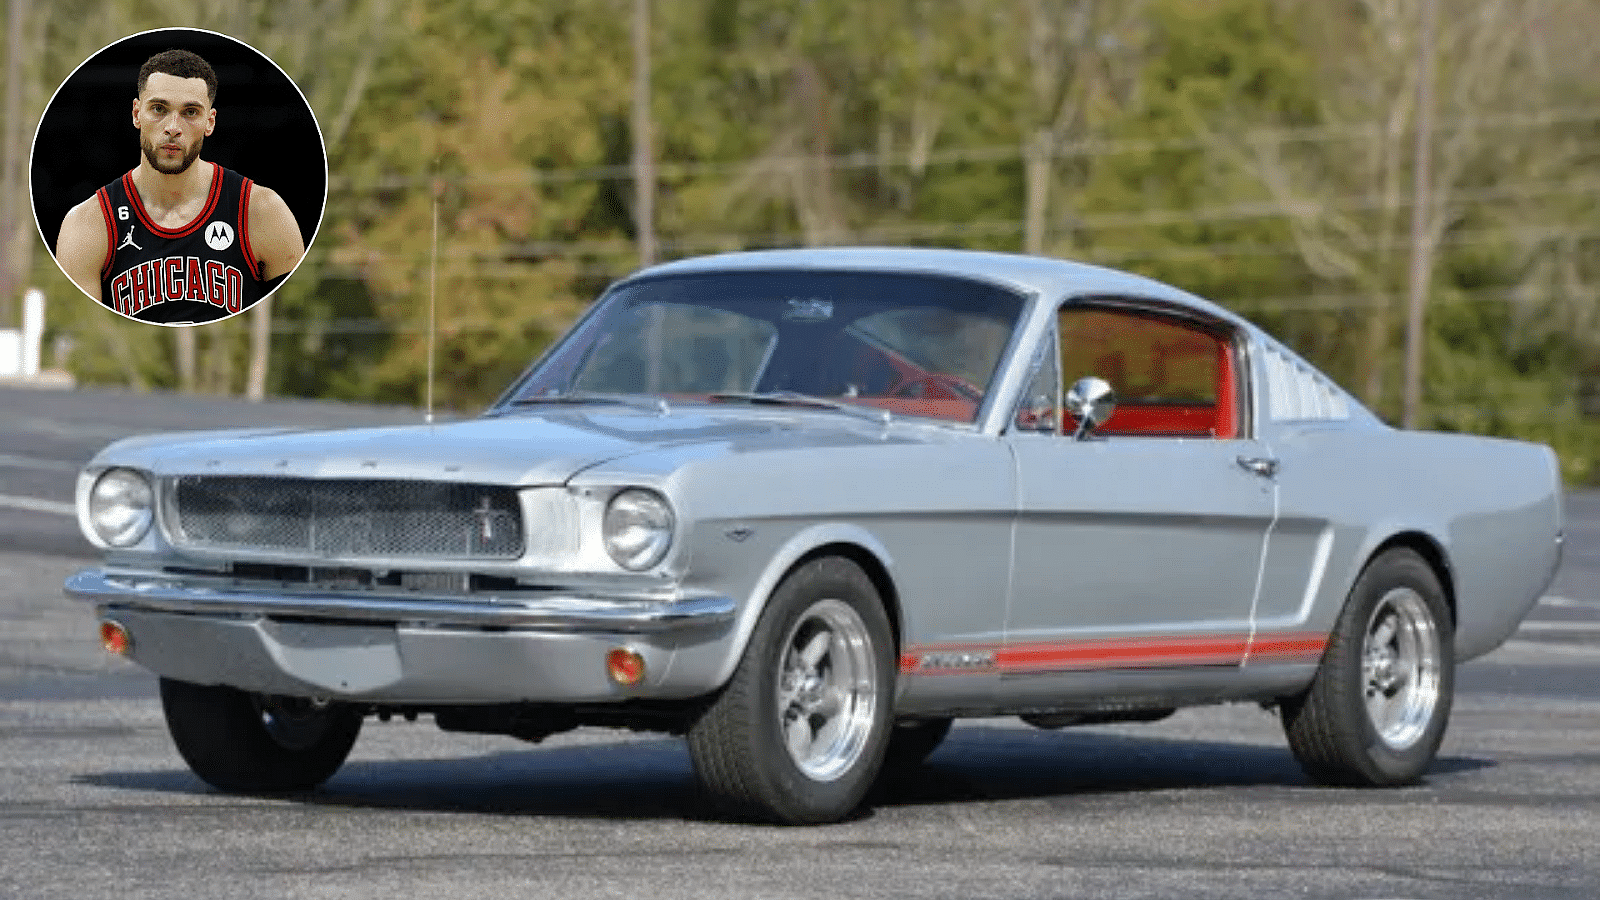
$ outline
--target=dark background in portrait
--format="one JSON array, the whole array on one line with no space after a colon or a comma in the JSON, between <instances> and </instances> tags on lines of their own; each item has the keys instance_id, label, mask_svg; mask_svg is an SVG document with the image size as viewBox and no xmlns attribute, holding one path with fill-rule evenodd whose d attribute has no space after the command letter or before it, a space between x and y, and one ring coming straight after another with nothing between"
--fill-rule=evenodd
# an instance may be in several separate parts
<instances>
[{"instance_id":1,"label":"dark background in portrait","mask_svg":"<svg viewBox=\"0 0 1600 900\"><path fill-rule=\"evenodd\" d=\"M140 163L139 134L131 119L139 68L148 57L169 48L187 49L204 57L218 74L216 129L205 139L200 159L223 165L279 193L293 212L308 248L320 223L326 194L327 176L325 149L311 110L295 85L272 61L244 43L223 35L192 29L165 29L126 37L92 56L64 82L46 109L37 132L31 160L32 200L40 232L53 256L61 222L68 210Z\"/></svg>"}]
</instances>

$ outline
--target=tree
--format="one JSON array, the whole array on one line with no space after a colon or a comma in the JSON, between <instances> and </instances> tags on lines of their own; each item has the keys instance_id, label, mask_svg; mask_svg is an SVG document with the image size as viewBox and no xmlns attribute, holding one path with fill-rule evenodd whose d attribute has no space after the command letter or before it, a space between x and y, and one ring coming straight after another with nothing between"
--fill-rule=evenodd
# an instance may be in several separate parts
<instances>
[{"instance_id":1,"label":"tree","mask_svg":"<svg viewBox=\"0 0 1600 900\"><path fill-rule=\"evenodd\" d=\"M1318 73L1315 140L1246 119L1224 129L1196 114L1193 123L1209 147L1259 182L1288 223L1301 259L1319 279L1365 299L1360 343L1339 349L1353 360L1354 382L1370 402L1387 409L1392 402L1399 302L1405 282L1410 233L1411 140L1418 113L1415 102L1423 58L1417 43L1423 31L1416 19L1421 6L1404 0L1354 0L1342 3L1284 4L1284 16L1310 38L1300 42ZM1438 133L1432 151L1432 209L1424 210L1419 235L1426 255L1434 258L1473 202L1474 175L1491 179L1506 160L1504 135L1525 96L1544 93L1527 68L1529 24L1563 0L1491 0L1453 5L1438 31Z\"/></svg>"},{"instance_id":2,"label":"tree","mask_svg":"<svg viewBox=\"0 0 1600 900\"><path fill-rule=\"evenodd\" d=\"M588 265L570 241L582 235L599 257L629 257L627 216L605 206L611 196L605 183L544 174L626 164L628 141L606 139L629 116L627 25L601 4L568 1L508 11L498 4L461 0L453 3L410 4L403 11L403 27L429 40L404 42L374 67L369 101L354 113L338 164L345 177L335 185L326 278L358 281L362 289L341 296L367 298L384 327L381 334L344 334L350 342L392 337L367 379L370 399L420 403L425 392L427 318L434 183L441 182L438 275L440 355L438 398L445 405L470 408L488 399L569 321L589 291Z\"/></svg>"},{"instance_id":3,"label":"tree","mask_svg":"<svg viewBox=\"0 0 1600 900\"><path fill-rule=\"evenodd\" d=\"M1287 222L1260 183L1230 158L1213 151L1202 135L1240 132L1247 123L1293 133L1315 126L1316 84L1295 31L1274 7L1251 0L1163 0L1152 4L1142 42L1127 49L1142 67L1129 99L1099 129L1080 201L1079 243L1088 257L1180 284L1251 316L1325 364L1338 369L1338 349L1323 343L1323 335L1338 333L1327 314L1302 301L1317 288L1309 270L1294 256L1278 249L1292 243ZM1286 298L1303 298L1287 309Z\"/></svg>"}]
</instances>

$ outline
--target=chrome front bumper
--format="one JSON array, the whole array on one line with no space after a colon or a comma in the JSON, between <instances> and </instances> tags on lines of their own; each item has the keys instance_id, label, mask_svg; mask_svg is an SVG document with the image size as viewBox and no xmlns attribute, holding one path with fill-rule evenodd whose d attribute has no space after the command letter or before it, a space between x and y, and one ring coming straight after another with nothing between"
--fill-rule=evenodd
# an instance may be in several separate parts
<instances>
[{"instance_id":1,"label":"chrome front bumper","mask_svg":"<svg viewBox=\"0 0 1600 900\"><path fill-rule=\"evenodd\" d=\"M424 623L435 626L475 628L532 628L544 630L642 633L672 630L694 625L716 625L731 621L736 607L732 598L716 596L613 598L560 593L524 599L457 600L449 598L319 592L272 592L197 584L165 576L85 570L69 577L63 588L68 596L98 605L114 605L150 611L238 616L267 616L389 623Z\"/></svg>"},{"instance_id":2,"label":"chrome front bumper","mask_svg":"<svg viewBox=\"0 0 1600 900\"><path fill-rule=\"evenodd\" d=\"M724 596L675 595L632 598L553 594L527 598L464 599L324 592L270 592L189 582L165 575L86 570L67 579L66 595L93 604L102 618L114 620L132 636L127 657L160 675L201 684L224 684L256 692L392 703L604 702L641 697L670 698L695 696L716 688L689 675L704 667L671 665L681 646L704 649L729 635L736 602ZM636 650L646 661L647 678L636 686L620 687L606 676L604 656L618 646Z\"/></svg>"}]
</instances>

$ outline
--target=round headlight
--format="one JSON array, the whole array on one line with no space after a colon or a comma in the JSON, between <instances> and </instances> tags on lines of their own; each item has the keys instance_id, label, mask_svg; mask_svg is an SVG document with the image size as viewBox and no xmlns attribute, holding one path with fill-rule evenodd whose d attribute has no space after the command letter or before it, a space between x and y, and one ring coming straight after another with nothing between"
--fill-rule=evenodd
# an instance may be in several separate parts
<instances>
[{"instance_id":1,"label":"round headlight","mask_svg":"<svg viewBox=\"0 0 1600 900\"><path fill-rule=\"evenodd\" d=\"M641 571L657 564L665 555L671 544L675 522L671 507L661 495L645 489L631 488L620 492L612 498L605 512L603 523L603 539L607 552L619 566L632 571Z\"/></svg>"},{"instance_id":2,"label":"round headlight","mask_svg":"<svg viewBox=\"0 0 1600 900\"><path fill-rule=\"evenodd\" d=\"M134 470L125 468L112 468L103 473L94 484L88 499L88 519L97 536L109 546L126 547L137 543L147 532L153 520L153 493L149 482L144 475Z\"/></svg>"}]
</instances>

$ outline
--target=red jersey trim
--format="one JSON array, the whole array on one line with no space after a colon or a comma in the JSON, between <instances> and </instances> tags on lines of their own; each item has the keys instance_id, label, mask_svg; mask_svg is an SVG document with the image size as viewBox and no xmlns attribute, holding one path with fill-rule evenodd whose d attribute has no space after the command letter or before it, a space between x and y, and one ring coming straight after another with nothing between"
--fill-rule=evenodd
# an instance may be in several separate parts
<instances>
[{"instance_id":1,"label":"red jersey trim","mask_svg":"<svg viewBox=\"0 0 1600 900\"><path fill-rule=\"evenodd\" d=\"M249 240L249 204L253 183L249 178L241 176L238 223L240 232L240 245L247 265L250 269L253 277L258 281L263 280L261 266L254 253Z\"/></svg>"},{"instance_id":2,"label":"red jersey trim","mask_svg":"<svg viewBox=\"0 0 1600 900\"><path fill-rule=\"evenodd\" d=\"M102 282L106 279L112 267L116 253L117 231L108 190L104 186L97 191L96 195L101 209L107 232L107 241L105 258L100 269L100 275Z\"/></svg>"},{"instance_id":3,"label":"red jersey trim","mask_svg":"<svg viewBox=\"0 0 1600 900\"><path fill-rule=\"evenodd\" d=\"M221 166L213 164L213 175L204 208L186 225L177 229L168 229L156 225L148 215L133 180L133 169L122 177L124 190L141 224L154 235L166 239L173 239L183 237L193 233L206 223L213 215L221 195L222 171Z\"/></svg>"}]
</instances>

